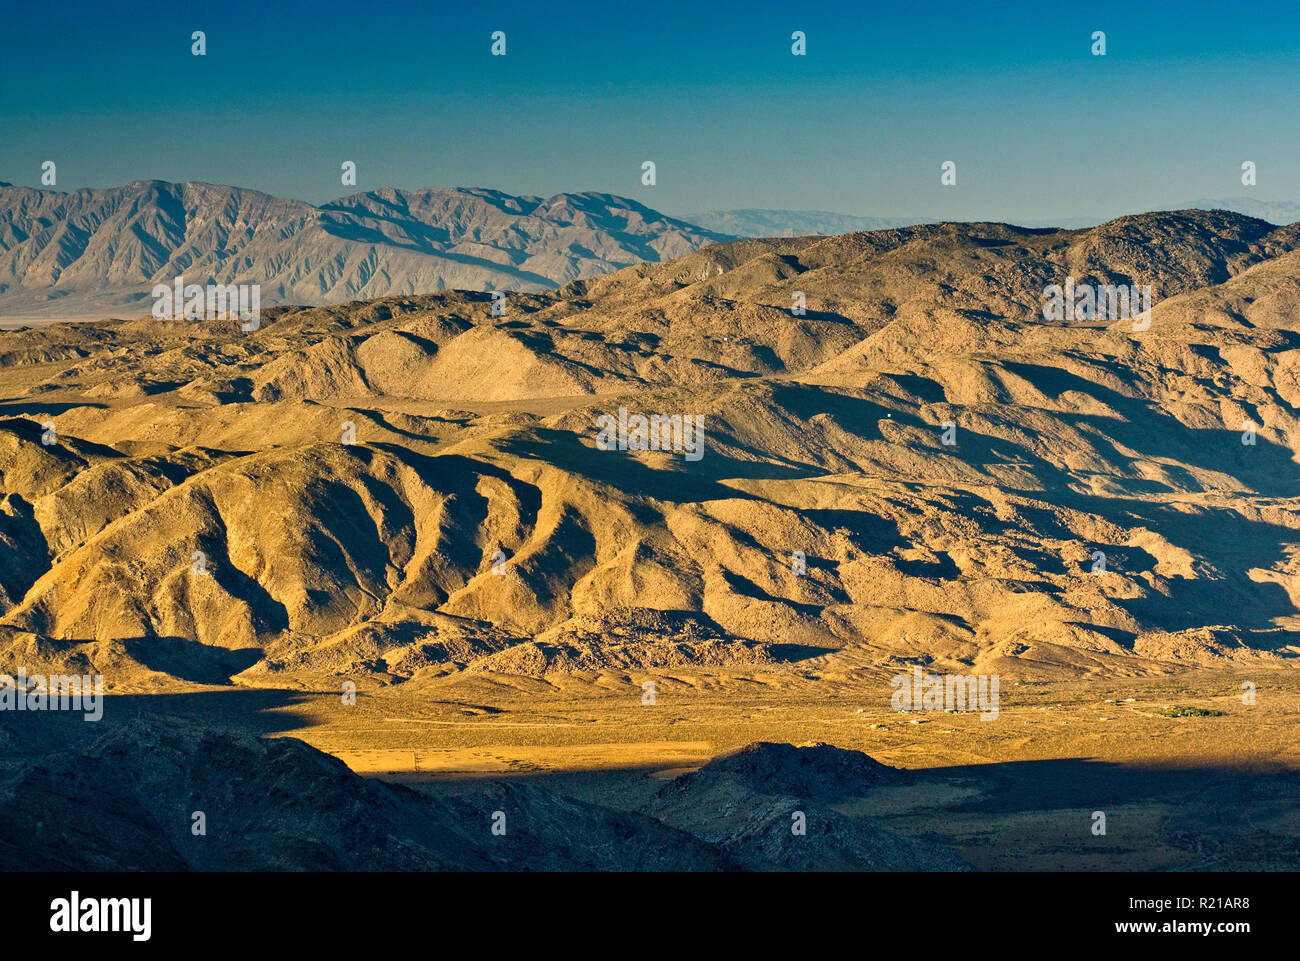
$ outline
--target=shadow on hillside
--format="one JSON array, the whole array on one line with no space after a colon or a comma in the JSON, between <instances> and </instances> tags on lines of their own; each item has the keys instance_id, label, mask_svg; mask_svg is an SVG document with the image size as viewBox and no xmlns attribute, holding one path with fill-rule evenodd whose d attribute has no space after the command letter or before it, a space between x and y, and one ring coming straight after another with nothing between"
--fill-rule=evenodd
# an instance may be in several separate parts
<instances>
[{"instance_id":1,"label":"shadow on hillside","mask_svg":"<svg viewBox=\"0 0 1300 961\"><path fill-rule=\"evenodd\" d=\"M395 425L390 422L388 413L377 409L355 406L350 409L366 416L383 429L395 435L407 438L414 441L426 444L436 444L439 440L438 436L431 434L418 434ZM372 443L371 446L385 446L380 443ZM386 445L390 449L395 445Z\"/></svg>"},{"instance_id":2,"label":"shadow on hillside","mask_svg":"<svg viewBox=\"0 0 1300 961\"><path fill-rule=\"evenodd\" d=\"M709 449L706 432L704 457L697 461L687 461L682 453L668 453L603 450L583 445L578 436L568 431L538 427L528 436L512 437L499 444L502 451L513 456L541 460L561 469L609 486L630 497L649 497L679 503L733 498L744 499L751 495L720 483L724 479L791 479L815 476L821 472L804 466L735 460ZM672 466L657 470L642 462L639 457L671 458Z\"/></svg>"},{"instance_id":3,"label":"shadow on hillside","mask_svg":"<svg viewBox=\"0 0 1300 961\"><path fill-rule=\"evenodd\" d=\"M536 486L519 481L508 471L488 461L471 458L456 454L425 454L397 444L378 442L370 445L391 455L411 467L432 488L456 497L458 512L462 513L472 504L471 518L461 521L462 526L479 525L488 517L488 500L478 489L481 478L488 477L498 480L509 489L518 502L520 513L520 524L527 529L535 528L542 501L542 493Z\"/></svg>"},{"instance_id":4,"label":"shadow on hillside","mask_svg":"<svg viewBox=\"0 0 1300 961\"><path fill-rule=\"evenodd\" d=\"M931 768L915 771L918 788L957 778L978 786L985 792L948 805L950 812L1001 815L1039 811L1079 809L1147 803L1186 804L1197 795L1221 794L1223 785L1234 784L1238 790L1249 787L1251 796L1281 800L1300 797L1300 770L1286 769L1269 762L1243 766L1208 765L1135 765L1094 758L1062 758Z\"/></svg>"},{"instance_id":5,"label":"shadow on hillside","mask_svg":"<svg viewBox=\"0 0 1300 961\"><path fill-rule=\"evenodd\" d=\"M264 656L261 648L230 649L173 636L157 636L145 638L126 638L122 643L127 654L146 668L192 683L226 685L231 683L231 678L256 664Z\"/></svg>"},{"instance_id":6,"label":"shadow on hillside","mask_svg":"<svg viewBox=\"0 0 1300 961\"><path fill-rule=\"evenodd\" d=\"M16 493L0 494L0 559L0 610L7 599L11 606L21 600L34 583L48 570L51 554L47 538L35 516L34 506Z\"/></svg>"},{"instance_id":7,"label":"shadow on hillside","mask_svg":"<svg viewBox=\"0 0 1300 961\"><path fill-rule=\"evenodd\" d=\"M1158 502L1135 499L1088 498L1072 493L1061 498L1061 506L1097 514L1129 527L1141 526L1153 531L1174 545L1204 559L1214 570L1197 569L1197 578L1165 575L1160 578L1163 589L1144 588L1144 597L1114 599L1145 624L1172 631L1212 624L1229 624L1252 631L1273 629L1275 618L1294 616L1298 611L1287 590L1278 581L1252 581L1247 572L1256 569L1270 570L1286 559L1286 549L1300 540L1300 531L1277 524L1252 520L1226 509L1195 512ZM1094 546L1106 553L1107 569L1132 577L1146 570L1156 575L1156 559L1147 551L1131 545L1098 543ZM1296 633L1289 632L1290 640L1279 638L1279 644L1294 642Z\"/></svg>"},{"instance_id":8,"label":"shadow on hillside","mask_svg":"<svg viewBox=\"0 0 1300 961\"><path fill-rule=\"evenodd\" d=\"M909 770L910 784L881 788L869 785L822 803L800 798L806 810L826 806L854 818L865 818L900 836L925 837L949 845L980 870L1295 870L1300 867L1300 817L1294 799L1300 796L1300 771L1279 766L1210 764L1183 766L1117 763L1085 757L951 766ZM525 766L489 776L474 772L448 772L444 775L399 774L384 778L411 784L425 793L465 795L480 792L501 781L528 782L560 794L633 809L646 805L669 781L662 776L666 766L641 764L600 770L549 772ZM1094 811L1106 814L1106 835L1093 835ZM797 796L773 782L770 794Z\"/></svg>"},{"instance_id":9,"label":"shadow on hillside","mask_svg":"<svg viewBox=\"0 0 1300 961\"><path fill-rule=\"evenodd\" d=\"M104 410L108 408L107 404L96 402L43 402L21 398L0 404L0 416L18 418L43 415L57 415L73 409L88 408Z\"/></svg>"},{"instance_id":10,"label":"shadow on hillside","mask_svg":"<svg viewBox=\"0 0 1300 961\"><path fill-rule=\"evenodd\" d=\"M1242 426L1225 424L1222 430L1191 429L1150 402L1127 396L1064 370L1023 363L1003 362L1005 369L1025 379L1044 394L1057 399L1066 392L1075 391L1099 400L1120 415L1120 419L1090 414L1059 414L1062 420L1077 428L1082 427L1092 443L1118 466L1126 465L1128 458L1117 450L1110 437L1132 450L1140 451L1144 459L1172 459L1203 470L1227 473L1248 485L1253 490L1267 496L1292 496L1300 486L1300 468L1289 449L1257 436L1255 445L1242 445Z\"/></svg>"},{"instance_id":11,"label":"shadow on hillside","mask_svg":"<svg viewBox=\"0 0 1300 961\"><path fill-rule=\"evenodd\" d=\"M1181 766L1125 764L1086 758L1066 758L927 768L909 771L911 784L882 789L869 786L821 804L855 818L867 818L899 836L928 837L951 846L980 870L1300 870L1300 817L1294 800L1300 796L1300 770L1271 766L1208 764ZM611 770L551 772L523 769L488 777L467 772L442 778L394 777L427 792L464 794L484 790L492 781L524 780L553 791L602 803L640 807L665 785L662 766L636 765ZM1106 835L1093 835L1094 811L1106 814ZM772 783L771 794L788 793Z\"/></svg>"},{"instance_id":12,"label":"shadow on hillside","mask_svg":"<svg viewBox=\"0 0 1300 961\"><path fill-rule=\"evenodd\" d=\"M302 717L283 710L311 700L318 695L282 690L231 689L218 691L154 694L104 694L102 720L88 723L80 711L7 712L4 716L4 737L0 737L0 757L34 755L86 744L107 732L110 728L133 721L163 718L182 720L203 728L234 729L258 736L288 733L308 726Z\"/></svg>"},{"instance_id":13,"label":"shadow on hillside","mask_svg":"<svg viewBox=\"0 0 1300 961\"><path fill-rule=\"evenodd\" d=\"M1067 758L938 768L919 771L913 791L940 799L954 782L978 792L944 802L935 811L960 850L979 868L1007 870L1054 870L1086 856L1077 869L1168 870L1300 870L1300 819L1295 802L1300 795L1300 771L1271 764L1136 765L1082 758ZM1094 811L1106 814L1106 835L1093 835ZM915 830L915 817L901 819Z\"/></svg>"}]
</instances>

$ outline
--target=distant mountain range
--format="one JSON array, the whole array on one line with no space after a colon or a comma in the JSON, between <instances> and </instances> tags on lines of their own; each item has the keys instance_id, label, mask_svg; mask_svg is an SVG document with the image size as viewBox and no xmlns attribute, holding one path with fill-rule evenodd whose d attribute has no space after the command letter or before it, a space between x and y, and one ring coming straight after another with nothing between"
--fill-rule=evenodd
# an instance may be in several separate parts
<instances>
[{"instance_id":1,"label":"distant mountain range","mask_svg":"<svg viewBox=\"0 0 1300 961\"><path fill-rule=\"evenodd\" d=\"M601 193L560 194L547 199L513 195L489 189L380 189L347 197L319 207L242 188L210 184L139 181L118 188L61 192L0 185L0 316L76 316L98 313L143 313L150 307L152 286L182 276L190 283L259 283L262 303L332 304L387 295L466 289L543 290L636 263L678 258L708 243L733 239L666 216L629 199Z\"/></svg>"},{"instance_id":2,"label":"distant mountain range","mask_svg":"<svg viewBox=\"0 0 1300 961\"><path fill-rule=\"evenodd\" d=\"M816 235L835 236L854 232L884 230L938 223L935 218L886 218L842 214L828 211L765 209L739 209L735 210L718 210L683 215L681 219L709 230L744 238L774 237L785 238ZM1040 218L1016 222L1018 226L1081 229L1098 226L1104 218Z\"/></svg>"},{"instance_id":3,"label":"distant mountain range","mask_svg":"<svg viewBox=\"0 0 1300 961\"><path fill-rule=\"evenodd\" d=\"M933 219L919 218L885 218L849 215L826 211L763 209L738 209L734 210L718 210L682 215L681 219L711 231L747 238L764 237L791 237L815 235L833 236L852 232L888 229L939 222ZM1249 215L1280 226L1300 221L1300 203L1256 200L1245 198L1199 200L1186 203L1168 209L1226 210ZM1050 217L1015 221L1019 226L1082 229L1097 226L1109 218L1099 217Z\"/></svg>"},{"instance_id":4,"label":"distant mountain range","mask_svg":"<svg viewBox=\"0 0 1300 961\"><path fill-rule=\"evenodd\" d=\"M627 198L596 192L564 193L546 199L483 188L380 189L348 196L319 207L242 188L193 182L138 181L121 187L60 192L0 184L0 317L54 318L147 312L153 286L184 276L187 283L260 283L262 304L326 305L390 295L429 293L450 289L540 291L637 263L671 260L710 244L742 238L828 235L898 228L933 221L772 209L715 210L675 219ZM1300 203L1237 198L1189 202L1183 209L1227 209L1282 225L1300 220ZM1087 219L1026 222L1023 226L1089 227Z\"/></svg>"},{"instance_id":5,"label":"distant mountain range","mask_svg":"<svg viewBox=\"0 0 1300 961\"><path fill-rule=\"evenodd\" d=\"M1300 203L1285 201L1266 201L1237 197L1238 198L1199 200L1182 206L1186 208L1206 210L1221 209L1240 213L1280 225L1287 225L1300 221Z\"/></svg>"},{"instance_id":6,"label":"distant mountain range","mask_svg":"<svg viewBox=\"0 0 1300 961\"><path fill-rule=\"evenodd\" d=\"M740 237L790 237L816 235L837 235L854 232L888 229L925 223L933 221L900 218L884 218L848 215L825 211L808 211L765 209L738 209L734 210L717 210L685 215L681 219L708 230Z\"/></svg>"}]
</instances>

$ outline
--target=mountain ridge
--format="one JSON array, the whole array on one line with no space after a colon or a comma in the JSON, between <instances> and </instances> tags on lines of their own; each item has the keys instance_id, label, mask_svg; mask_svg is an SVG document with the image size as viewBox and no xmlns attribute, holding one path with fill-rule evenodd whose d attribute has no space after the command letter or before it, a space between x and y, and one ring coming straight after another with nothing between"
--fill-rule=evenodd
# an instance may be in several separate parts
<instances>
[{"instance_id":1,"label":"mountain ridge","mask_svg":"<svg viewBox=\"0 0 1300 961\"><path fill-rule=\"evenodd\" d=\"M435 292L443 289L541 290L646 260L670 259L726 237L664 215L634 200L596 192L562 193L549 197L517 196L486 188L380 188L348 195L319 207L249 189L216 184L141 180L120 187L66 192L0 186L0 315L44 316L145 311L154 283L170 283L183 274L190 283L254 283L262 285L262 303L329 304L389 295Z\"/></svg>"}]
</instances>

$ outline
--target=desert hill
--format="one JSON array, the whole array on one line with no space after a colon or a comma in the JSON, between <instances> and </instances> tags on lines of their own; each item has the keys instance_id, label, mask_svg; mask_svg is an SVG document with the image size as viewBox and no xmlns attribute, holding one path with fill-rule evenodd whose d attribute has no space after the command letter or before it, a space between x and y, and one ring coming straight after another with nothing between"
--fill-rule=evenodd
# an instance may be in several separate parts
<instances>
[{"instance_id":1,"label":"desert hill","mask_svg":"<svg viewBox=\"0 0 1300 961\"><path fill-rule=\"evenodd\" d=\"M569 672L626 679L645 666L766 664L842 678L922 661L953 671L1139 674L1193 664L1284 663L1300 651L1300 424L1300 230L1218 210L1129 216L1088 230L1025 229L1002 224L939 224L837 236L735 241L509 298L506 316L493 316L487 293L454 292L265 311L254 334L226 322L133 320L0 333L0 648L7 663L95 666L120 690L160 690L192 683L392 685L454 675L537 676ZM1077 284L1150 284L1150 328L1122 319L1044 320L1044 288L1071 276ZM704 453L597 449L597 418L618 411L703 418Z\"/></svg>"}]
</instances>

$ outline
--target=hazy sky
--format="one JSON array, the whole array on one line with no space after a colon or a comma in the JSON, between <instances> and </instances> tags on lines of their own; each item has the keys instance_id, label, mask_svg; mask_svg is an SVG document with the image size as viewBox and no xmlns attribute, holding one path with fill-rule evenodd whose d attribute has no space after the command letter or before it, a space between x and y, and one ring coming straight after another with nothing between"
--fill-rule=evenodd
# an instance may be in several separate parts
<instances>
[{"instance_id":1,"label":"hazy sky","mask_svg":"<svg viewBox=\"0 0 1300 961\"><path fill-rule=\"evenodd\" d=\"M440 3L234 2L184 5L139 3L128 16L110 4L73 1L56 5L10 4L0 40L0 180L39 187L42 161L57 162L58 190L110 186L150 178L230 183L317 203L377 186L487 186L530 195L595 189L625 195L669 213L744 207L819 209L872 216L1016 220L1110 216L1212 197L1300 200L1300 6L1287 4L933 2L816 4L755 2ZM341 185L340 163L358 163L357 188ZM1241 162L1257 163L1258 186L1241 186ZM957 163L957 186L940 186L940 164ZM1107 56L1090 55L1093 30L1106 31ZM207 56L191 56L192 31L206 31ZM489 55L494 30L507 34L507 56ZM791 56L791 32L807 34L807 56ZM641 185L643 160L657 163L657 186Z\"/></svg>"}]
</instances>

